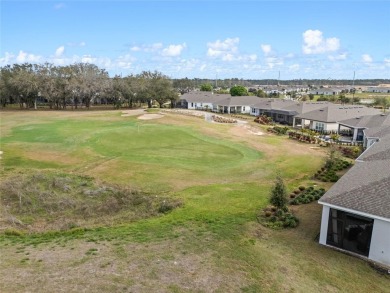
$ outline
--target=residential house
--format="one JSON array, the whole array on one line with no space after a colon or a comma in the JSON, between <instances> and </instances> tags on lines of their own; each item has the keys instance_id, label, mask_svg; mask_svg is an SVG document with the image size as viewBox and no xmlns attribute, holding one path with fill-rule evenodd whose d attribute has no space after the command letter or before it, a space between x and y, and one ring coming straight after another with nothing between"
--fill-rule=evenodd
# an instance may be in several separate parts
<instances>
[{"instance_id":1,"label":"residential house","mask_svg":"<svg viewBox=\"0 0 390 293\"><path fill-rule=\"evenodd\" d=\"M310 94L319 95L327 95L325 96L333 95L337 95L341 93L341 89L335 88L322 88L318 89L312 90L311 89Z\"/></svg>"},{"instance_id":2,"label":"residential house","mask_svg":"<svg viewBox=\"0 0 390 293\"><path fill-rule=\"evenodd\" d=\"M342 105L336 104L328 103L321 107L312 111L302 113L295 116L295 119L301 119L301 123L302 127L307 127L310 129L323 132L337 132L339 128L339 124L338 121L359 117L367 115L372 115L379 114L380 110L363 106L349 105Z\"/></svg>"},{"instance_id":3,"label":"residential house","mask_svg":"<svg viewBox=\"0 0 390 293\"><path fill-rule=\"evenodd\" d=\"M390 93L390 87L385 87L374 86L370 87L367 87L365 91L367 92L378 93Z\"/></svg>"},{"instance_id":4,"label":"residential house","mask_svg":"<svg viewBox=\"0 0 390 293\"><path fill-rule=\"evenodd\" d=\"M263 99L256 96L237 96L225 95L224 94L225 98L214 103L213 111L215 112L232 114L233 113L238 113L249 114L253 105L257 103Z\"/></svg>"},{"instance_id":5,"label":"residential house","mask_svg":"<svg viewBox=\"0 0 390 293\"><path fill-rule=\"evenodd\" d=\"M352 142L363 142L366 134L366 141L364 142L364 146L368 146L371 145L367 143L367 139L370 139L367 136L368 133L373 134L372 128L374 130L379 127L386 126L390 126L390 115L381 113L377 115L359 116L354 118L338 121L339 126L338 133L341 134L344 140L346 139ZM378 137L372 137L372 139L376 139ZM366 133L363 130L367 129Z\"/></svg>"},{"instance_id":6,"label":"residential house","mask_svg":"<svg viewBox=\"0 0 390 293\"><path fill-rule=\"evenodd\" d=\"M383 126L376 129L377 141L370 146L356 161L355 165L336 183L331 187L318 202L323 205L320 238L320 244L336 248L362 257L383 265L390 267L390 126Z\"/></svg>"},{"instance_id":7,"label":"residential house","mask_svg":"<svg viewBox=\"0 0 390 293\"><path fill-rule=\"evenodd\" d=\"M276 99L262 98L252 106L250 114L256 116L265 115L272 118L276 122L292 125L293 121L293 117L298 113L293 109L291 110L287 108L294 105L298 103L297 102L290 100Z\"/></svg>"},{"instance_id":8,"label":"residential house","mask_svg":"<svg viewBox=\"0 0 390 293\"><path fill-rule=\"evenodd\" d=\"M218 101L223 100L232 96L229 94L213 94L212 92L200 91L191 91L193 92L186 93L181 96L179 100L178 107L196 110L212 110L214 106Z\"/></svg>"}]
</instances>

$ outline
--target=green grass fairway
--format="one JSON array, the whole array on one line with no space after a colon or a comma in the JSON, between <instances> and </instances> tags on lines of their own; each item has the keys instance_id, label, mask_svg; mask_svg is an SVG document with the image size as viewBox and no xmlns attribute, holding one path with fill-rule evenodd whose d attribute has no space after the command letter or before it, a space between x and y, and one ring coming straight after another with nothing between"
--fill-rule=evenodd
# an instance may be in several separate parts
<instances>
[{"instance_id":1,"label":"green grass fairway","mask_svg":"<svg viewBox=\"0 0 390 293\"><path fill-rule=\"evenodd\" d=\"M256 218L258 211L268 205L268 195L276 174L281 172L289 191L302 185L322 183L312 181L312 175L322 166L325 153L323 149L290 140L286 137L267 134L265 127L249 122L250 128L262 131L264 135L255 135L244 126L209 123L199 118L172 114L153 120L140 120L135 116L122 117L120 111L41 111L3 111L1 115L1 146L0 175L5 179L27 176L27 180L14 185L8 181L7 190L13 191L15 207L22 204L24 213L11 212L4 199L11 200L9 194L1 196L0 233L0 292L225 292L390 292L390 278L377 272L366 262L319 245L315 239L320 230L321 208L317 203L291 207L301 221L297 229L271 230L259 225ZM118 204L125 188L142 191L144 212L140 215ZM183 204L166 214L148 211L150 198L159 203L168 200ZM70 207L81 207L88 202L103 215L86 208L74 212ZM102 189L105 201L92 191L106 185L118 189ZM29 187L34 178L41 178L39 188ZM44 223L51 221L51 229L45 229ZM321 185L329 189L330 182ZM34 190L40 191L36 200ZM16 188L26 182L22 190ZM57 180L56 174L61 174L61 180ZM28 196L19 190L29 191ZM39 210L41 203L47 204Z\"/></svg>"}]
</instances>

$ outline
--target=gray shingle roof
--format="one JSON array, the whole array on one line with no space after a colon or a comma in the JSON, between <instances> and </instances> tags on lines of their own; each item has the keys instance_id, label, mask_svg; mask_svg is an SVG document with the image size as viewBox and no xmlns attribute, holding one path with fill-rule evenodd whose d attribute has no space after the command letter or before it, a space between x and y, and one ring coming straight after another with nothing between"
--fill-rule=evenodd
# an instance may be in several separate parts
<instances>
[{"instance_id":1,"label":"gray shingle roof","mask_svg":"<svg viewBox=\"0 0 390 293\"><path fill-rule=\"evenodd\" d=\"M379 141L367 149L358 159L356 163L338 182L333 185L319 201L319 203L329 204L357 211L390 220L390 126L383 126L379 128Z\"/></svg>"},{"instance_id":2,"label":"gray shingle roof","mask_svg":"<svg viewBox=\"0 0 390 293\"><path fill-rule=\"evenodd\" d=\"M227 96L223 99L218 101L217 104L221 106L251 106L259 102L263 98L260 98L256 96L238 96L224 95Z\"/></svg>"},{"instance_id":3,"label":"gray shingle roof","mask_svg":"<svg viewBox=\"0 0 390 293\"><path fill-rule=\"evenodd\" d=\"M191 92L183 94L180 98L180 99L185 100L190 103L215 103L219 101L227 98L230 97L230 94L214 94L210 92L196 91L192 92Z\"/></svg>"},{"instance_id":4,"label":"gray shingle roof","mask_svg":"<svg viewBox=\"0 0 390 293\"><path fill-rule=\"evenodd\" d=\"M389 170L390 160L378 160L380 161L361 162L357 162L355 166L346 174L321 198L320 202L334 205L385 218L390 219L390 172L372 172L376 170L381 171L385 169Z\"/></svg>"},{"instance_id":5,"label":"gray shingle roof","mask_svg":"<svg viewBox=\"0 0 390 293\"><path fill-rule=\"evenodd\" d=\"M338 121L368 115L372 115L379 114L380 110L363 106L340 105L329 103L325 107L301 114L296 117L299 118L310 120L318 121L328 123L335 123Z\"/></svg>"},{"instance_id":6,"label":"gray shingle roof","mask_svg":"<svg viewBox=\"0 0 390 293\"><path fill-rule=\"evenodd\" d=\"M390 126L390 115L388 114L380 114L376 115L371 115L355 117L354 118L338 121L341 124L357 128L370 128L382 126Z\"/></svg>"}]
</instances>

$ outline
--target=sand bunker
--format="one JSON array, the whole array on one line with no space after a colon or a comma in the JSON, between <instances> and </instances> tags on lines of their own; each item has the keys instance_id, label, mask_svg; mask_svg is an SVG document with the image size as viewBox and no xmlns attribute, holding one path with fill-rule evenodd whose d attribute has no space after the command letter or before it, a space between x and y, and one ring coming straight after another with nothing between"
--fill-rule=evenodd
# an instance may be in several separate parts
<instances>
[{"instance_id":1,"label":"sand bunker","mask_svg":"<svg viewBox=\"0 0 390 293\"><path fill-rule=\"evenodd\" d=\"M147 120L158 119L164 117L164 115L160 114L145 114L140 116L139 115L138 119L143 120Z\"/></svg>"},{"instance_id":2,"label":"sand bunker","mask_svg":"<svg viewBox=\"0 0 390 293\"><path fill-rule=\"evenodd\" d=\"M135 110L128 110L122 111L122 115L120 116L124 117L133 116L139 115L144 113L146 111L143 109L137 109Z\"/></svg>"}]
</instances>

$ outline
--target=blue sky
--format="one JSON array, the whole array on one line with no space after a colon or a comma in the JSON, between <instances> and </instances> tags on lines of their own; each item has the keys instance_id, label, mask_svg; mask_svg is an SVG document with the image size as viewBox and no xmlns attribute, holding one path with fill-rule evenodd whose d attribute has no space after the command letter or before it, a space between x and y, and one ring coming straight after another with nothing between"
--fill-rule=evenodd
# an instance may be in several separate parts
<instances>
[{"instance_id":1,"label":"blue sky","mask_svg":"<svg viewBox=\"0 0 390 293\"><path fill-rule=\"evenodd\" d=\"M28 62L35 63L50 62L59 65L71 64L77 62L91 62L108 71L110 75L138 73L144 70L158 70L171 77L229 78L233 77L255 79L278 78L279 70L281 79L315 78L334 79L351 79L355 70L357 78L390 78L390 1L382 1L209 1L52 1L3 1L1 3L1 28L0 65Z\"/></svg>"}]
</instances>

